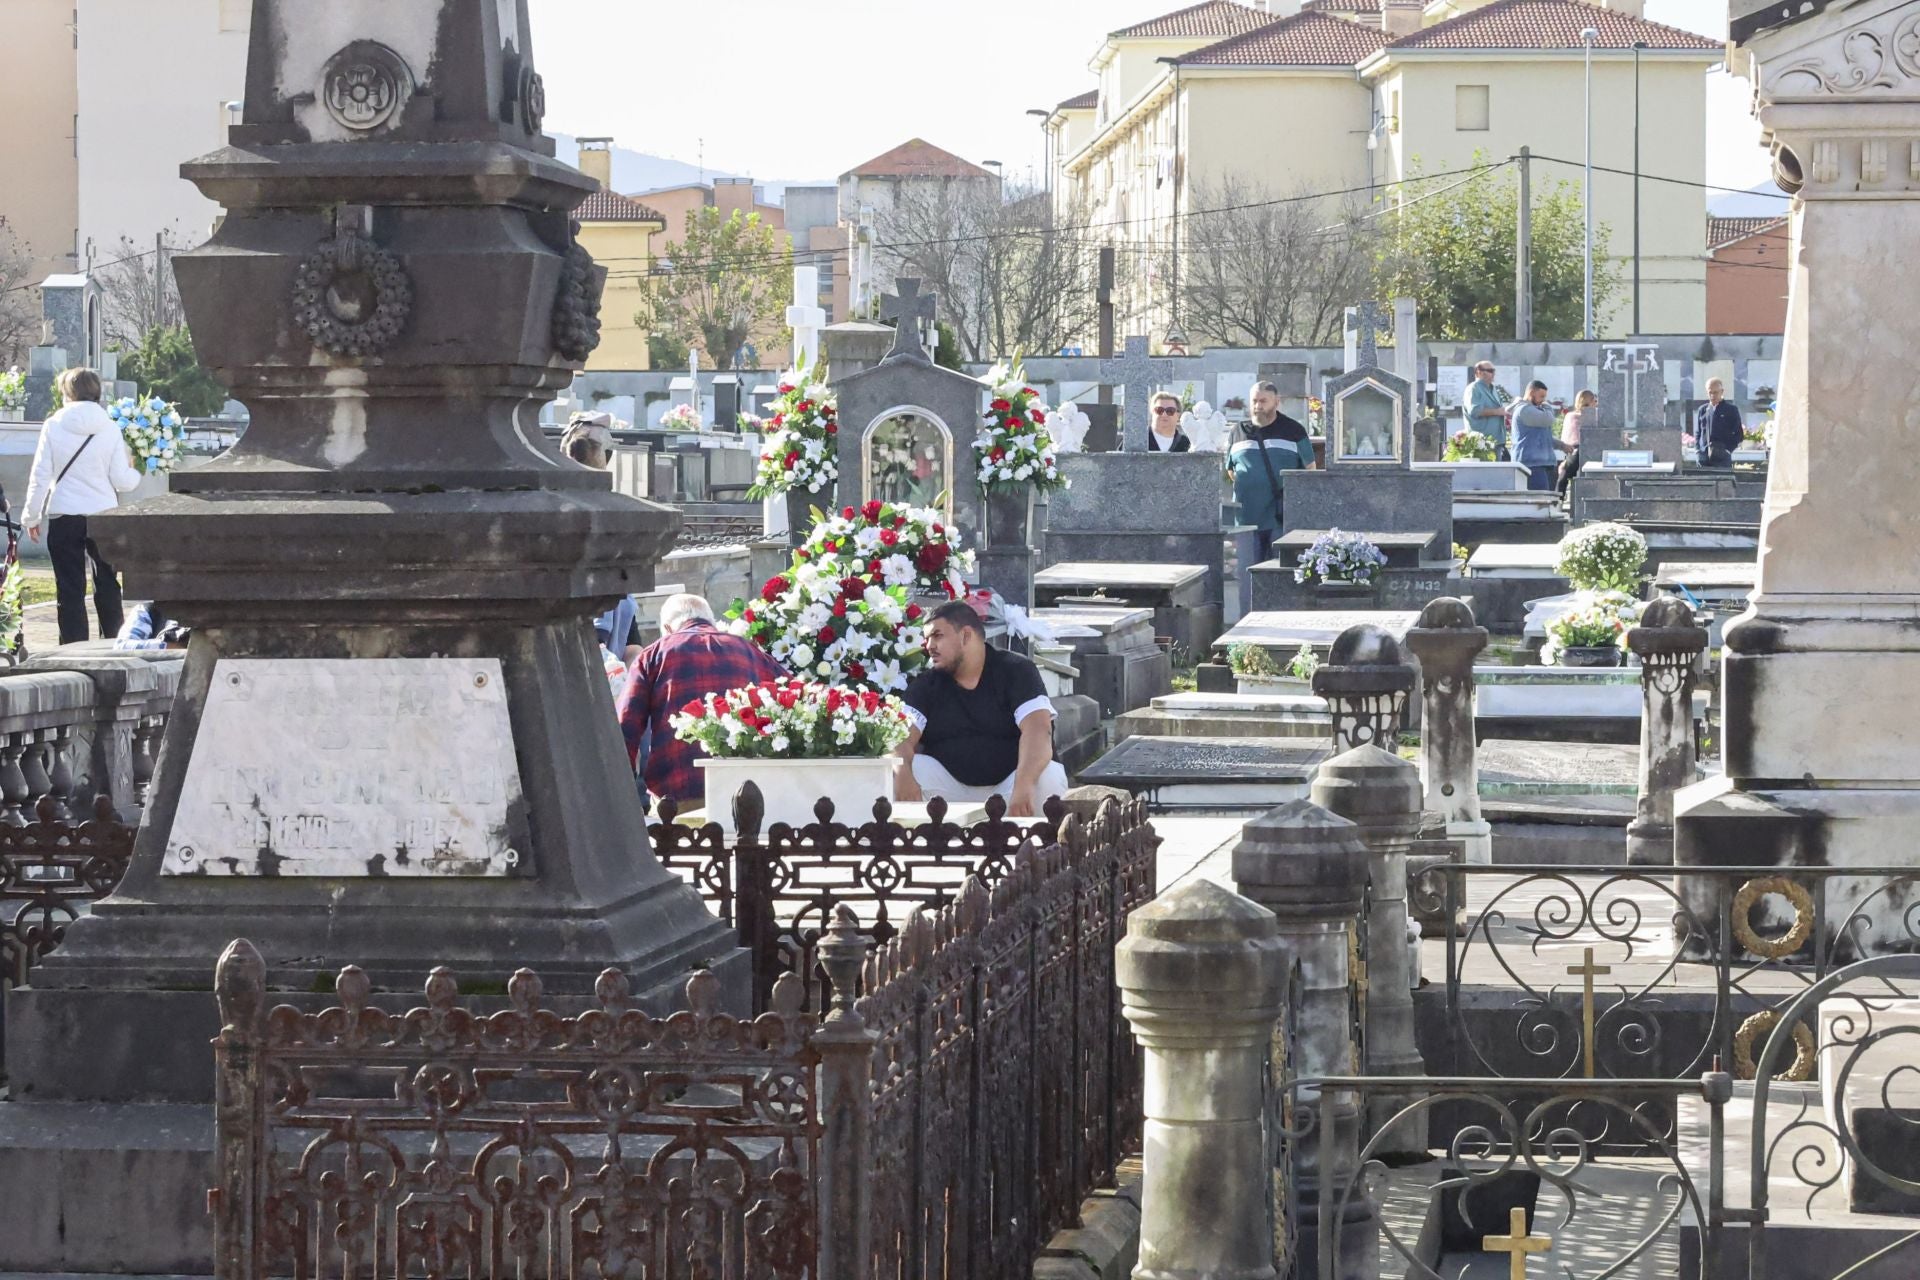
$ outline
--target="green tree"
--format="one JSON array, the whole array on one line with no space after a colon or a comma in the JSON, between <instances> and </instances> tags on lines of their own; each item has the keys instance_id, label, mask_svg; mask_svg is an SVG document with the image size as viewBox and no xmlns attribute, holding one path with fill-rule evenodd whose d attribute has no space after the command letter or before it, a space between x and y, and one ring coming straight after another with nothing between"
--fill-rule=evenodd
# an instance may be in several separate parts
<instances>
[{"instance_id":1,"label":"green tree","mask_svg":"<svg viewBox=\"0 0 1920 1280\"><path fill-rule=\"evenodd\" d=\"M182 414L188 417L209 417L221 411L230 394L198 360L188 329L183 325L149 329L136 348L124 354L120 366L120 378L137 383L141 392L178 405Z\"/></svg>"},{"instance_id":2,"label":"green tree","mask_svg":"<svg viewBox=\"0 0 1920 1280\"><path fill-rule=\"evenodd\" d=\"M937 338L934 359L936 365L957 371L963 371L961 350L955 328L947 322L937 320L935 325Z\"/></svg>"},{"instance_id":3,"label":"green tree","mask_svg":"<svg viewBox=\"0 0 1920 1280\"><path fill-rule=\"evenodd\" d=\"M1385 296L1411 296L1418 300L1422 327L1431 338L1453 341L1483 340L1513 336L1518 214L1518 176L1510 166L1491 167L1476 154L1477 171L1467 179L1416 179L1398 189L1402 204L1384 218L1377 265L1379 287ZM1544 340L1575 340L1583 334L1584 216L1579 185L1541 177L1536 169L1532 187L1533 337ZM1620 266L1607 255L1609 229L1595 225L1593 311L1601 316L1620 287Z\"/></svg>"},{"instance_id":4,"label":"green tree","mask_svg":"<svg viewBox=\"0 0 1920 1280\"><path fill-rule=\"evenodd\" d=\"M743 215L739 210L724 216L714 207L700 207L689 212L682 240L669 244L641 284L642 304L635 317L638 325L690 345L698 341L715 367L730 368L749 336L783 322L791 294L791 258L759 214Z\"/></svg>"},{"instance_id":5,"label":"green tree","mask_svg":"<svg viewBox=\"0 0 1920 1280\"><path fill-rule=\"evenodd\" d=\"M688 364L690 349L688 343L670 334L662 333L650 333L648 337L648 351L650 367L655 370L668 369L685 369Z\"/></svg>"}]
</instances>

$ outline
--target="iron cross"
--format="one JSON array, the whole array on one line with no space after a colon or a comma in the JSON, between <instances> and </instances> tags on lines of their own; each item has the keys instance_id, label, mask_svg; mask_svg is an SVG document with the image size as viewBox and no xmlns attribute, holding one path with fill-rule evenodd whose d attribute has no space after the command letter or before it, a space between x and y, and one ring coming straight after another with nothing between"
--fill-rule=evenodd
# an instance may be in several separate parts
<instances>
[{"instance_id":1,"label":"iron cross","mask_svg":"<svg viewBox=\"0 0 1920 1280\"><path fill-rule=\"evenodd\" d=\"M1582 965L1567 966L1568 975L1581 977L1583 981L1583 1002L1584 1065L1586 1077L1590 1079L1595 1077L1595 1034L1594 977L1611 974L1610 966L1594 964L1594 948L1586 946Z\"/></svg>"},{"instance_id":2,"label":"iron cross","mask_svg":"<svg viewBox=\"0 0 1920 1280\"><path fill-rule=\"evenodd\" d=\"M1483 1238L1482 1247L1485 1252L1506 1253L1510 1255L1510 1280L1526 1280L1526 1259L1529 1254L1550 1252L1553 1238L1544 1236L1534 1237L1527 1232L1525 1209L1516 1205L1510 1211L1509 1235L1503 1236L1488 1236Z\"/></svg>"},{"instance_id":3,"label":"iron cross","mask_svg":"<svg viewBox=\"0 0 1920 1280\"><path fill-rule=\"evenodd\" d=\"M1375 301L1365 300L1353 307L1347 326L1356 333L1355 368L1378 368L1378 334L1388 322L1389 317Z\"/></svg>"},{"instance_id":4,"label":"iron cross","mask_svg":"<svg viewBox=\"0 0 1920 1280\"><path fill-rule=\"evenodd\" d=\"M920 324L923 320L930 327L936 318L937 295L919 293L921 280L915 278L897 278L897 294L882 295L882 319L896 321L896 335L888 359L897 356L926 360L927 354L922 340Z\"/></svg>"},{"instance_id":5,"label":"iron cross","mask_svg":"<svg viewBox=\"0 0 1920 1280\"><path fill-rule=\"evenodd\" d=\"M1175 367L1171 360L1150 358L1148 351L1148 337L1132 336L1126 339L1123 356L1116 360L1102 361L1098 376L1110 385L1119 385L1124 388L1125 420L1122 441L1122 451L1146 451L1148 447L1147 435L1151 428L1150 403L1154 381L1172 378Z\"/></svg>"}]
</instances>

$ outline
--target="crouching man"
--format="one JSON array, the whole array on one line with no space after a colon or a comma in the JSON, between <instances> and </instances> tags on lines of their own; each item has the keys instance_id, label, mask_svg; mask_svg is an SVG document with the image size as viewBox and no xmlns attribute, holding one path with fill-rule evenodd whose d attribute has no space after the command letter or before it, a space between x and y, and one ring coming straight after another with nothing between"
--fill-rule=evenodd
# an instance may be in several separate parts
<instances>
[{"instance_id":1,"label":"crouching man","mask_svg":"<svg viewBox=\"0 0 1920 1280\"><path fill-rule=\"evenodd\" d=\"M1029 658L988 646L982 620L969 604L954 600L931 612L923 642L931 666L910 684L903 698L915 728L899 752L895 797L906 802L939 796L949 801L979 802L994 794L1007 798L1009 817L1038 817L1047 798L1065 793L1069 785L1065 769L1052 759L1053 709L1036 666Z\"/></svg>"}]
</instances>

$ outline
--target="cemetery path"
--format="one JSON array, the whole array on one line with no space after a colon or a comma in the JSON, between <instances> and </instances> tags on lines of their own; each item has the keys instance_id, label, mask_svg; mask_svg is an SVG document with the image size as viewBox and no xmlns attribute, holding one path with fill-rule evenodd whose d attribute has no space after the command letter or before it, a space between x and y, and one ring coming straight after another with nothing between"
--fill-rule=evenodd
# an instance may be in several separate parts
<instances>
[{"instance_id":1,"label":"cemetery path","mask_svg":"<svg viewBox=\"0 0 1920 1280\"><path fill-rule=\"evenodd\" d=\"M1200 876L1230 890L1234 888L1230 868L1230 851L1238 841L1244 824L1252 815L1243 812L1232 814L1158 814L1152 818L1155 831L1162 837L1157 863L1158 891L1163 894L1191 876Z\"/></svg>"}]
</instances>

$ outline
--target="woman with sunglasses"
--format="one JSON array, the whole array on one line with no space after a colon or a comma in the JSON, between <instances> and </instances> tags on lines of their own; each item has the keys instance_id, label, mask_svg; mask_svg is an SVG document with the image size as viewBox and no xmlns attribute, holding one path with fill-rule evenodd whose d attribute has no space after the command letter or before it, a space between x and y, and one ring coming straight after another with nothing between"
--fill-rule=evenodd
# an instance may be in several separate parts
<instances>
[{"instance_id":1,"label":"woman with sunglasses","mask_svg":"<svg viewBox=\"0 0 1920 1280\"><path fill-rule=\"evenodd\" d=\"M1179 419L1183 411L1179 397L1164 392L1153 396L1151 429L1148 440L1149 452L1183 453L1191 450L1191 441L1180 428Z\"/></svg>"}]
</instances>

